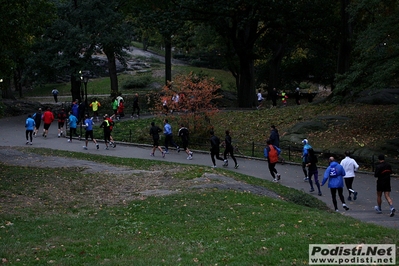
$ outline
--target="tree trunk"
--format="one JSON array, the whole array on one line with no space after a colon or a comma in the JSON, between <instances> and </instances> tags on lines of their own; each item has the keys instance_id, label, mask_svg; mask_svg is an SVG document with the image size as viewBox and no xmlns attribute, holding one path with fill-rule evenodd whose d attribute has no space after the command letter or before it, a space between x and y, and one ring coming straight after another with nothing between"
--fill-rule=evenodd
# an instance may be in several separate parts
<instances>
[{"instance_id":1,"label":"tree trunk","mask_svg":"<svg viewBox=\"0 0 399 266\"><path fill-rule=\"evenodd\" d=\"M280 70L281 64L284 54L284 45L282 44L278 44L274 46L273 52L273 56L270 62L269 84L268 90L268 94L270 95L273 88L279 89L280 83Z\"/></svg>"},{"instance_id":2,"label":"tree trunk","mask_svg":"<svg viewBox=\"0 0 399 266\"><path fill-rule=\"evenodd\" d=\"M114 52L110 52L104 51L107 57L108 61L108 66L109 74L111 85L111 95L117 95L118 91L118 80L116 66L116 60Z\"/></svg>"},{"instance_id":3,"label":"tree trunk","mask_svg":"<svg viewBox=\"0 0 399 266\"><path fill-rule=\"evenodd\" d=\"M172 81L172 73L171 69L172 65L171 61L172 55L172 49L171 38L170 36L166 36L164 42L165 40L165 85L167 85L169 81Z\"/></svg>"},{"instance_id":4,"label":"tree trunk","mask_svg":"<svg viewBox=\"0 0 399 266\"><path fill-rule=\"evenodd\" d=\"M238 94L237 93L238 99L238 106L242 108L250 108L256 105L256 93L254 81L254 63L253 59L249 56L239 55L240 63L239 79Z\"/></svg>"},{"instance_id":5,"label":"tree trunk","mask_svg":"<svg viewBox=\"0 0 399 266\"><path fill-rule=\"evenodd\" d=\"M14 81L15 91L18 91L19 93L19 97L22 98L22 94L21 73L20 68L17 68L14 72Z\"/></svg>"},{"instance_id":6,"label":"tree trunk","mask_svg":"<svg viewBox=\"0 0 399 266\"><path fill-rule=\"evenodd\" d=\"M81 99L82 101L81 96L81 81L80 76L79 78L77 74L73 75L75 74L71 75L71 91L72 101L76 101L74 100L78 99L80 103Z\"/></svg>"},{"instance_id":7,"label":"tree trunk","mask_svg":"<svg viewBox=\"0 0 399 266\"><path fill-rule=\"evenodd\" d=\"M343 74L349 70L350 66L351 51L352 49L351 45L350 40L352 36L352 27L350 21L349 23L350 17L346 10L349 4L350 4L350 0L341 0L341 37L337 63L337 73Z\"/></svg>"},{"instance_id":8,"label":"tree trunk","mask_svg":"<svg viewBox=\"0 0 399 266\"><path fill-rule=\"evenodd\" d=\"M2 98L5 99L9 99L16 100L13 93L11 89L11 83L10 79L6 78L0 82L1 92L2 90Z\"/></svg>"}]
</instances>

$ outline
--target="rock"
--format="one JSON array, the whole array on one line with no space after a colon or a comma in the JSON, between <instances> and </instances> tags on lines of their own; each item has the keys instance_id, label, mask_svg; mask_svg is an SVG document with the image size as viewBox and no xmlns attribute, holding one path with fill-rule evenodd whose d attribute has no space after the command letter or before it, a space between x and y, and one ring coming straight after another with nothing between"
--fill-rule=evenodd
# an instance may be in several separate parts
<instances>
[{"instance_id":1,"label":"rock","mask_svg":"<svg viewBox=\"0 0 399 266\"><path fill-rule=\"evenodd\" d=\"M290 134L294 133L295 134L305 134L314 131L322 131L327 130L328 127L325 124L318 120L314 120L316 121L309 121L301 122L293 126L289 131Z\"/></svg>"},{"instance_id":2,"label":"rock","mask_svg":"<svg viewBox=\"0 0 399 266\"><path fill-rule=\"evenodd\" d=\"M376 91L370 90L366 90L360 93L358 97L355 101L357 103L371 104L378 105L399 104L399 89L397 88L387 88L389 89L375 90Z\"/></svg>"}]
</instances>

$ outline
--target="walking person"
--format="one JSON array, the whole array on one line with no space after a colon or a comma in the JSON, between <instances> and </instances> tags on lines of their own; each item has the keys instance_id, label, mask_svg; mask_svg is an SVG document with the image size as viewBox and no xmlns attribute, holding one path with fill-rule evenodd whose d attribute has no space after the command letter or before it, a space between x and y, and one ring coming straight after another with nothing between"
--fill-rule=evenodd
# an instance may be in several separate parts
<instances>
[{"instance_id":1,"label":"walking person","mask_svg":"<svg viewBox=\"0 0 399 266\"><path fill-rule=\"evenodd\" d=\"M305 176L304 181L304 182L308 182L308 173L306 167L308 156L308 150L313 148L312 147L310 144L309 144L307 139L304 139L302 142L303 146L302 157L302 169Z\"/></svg>"},{"instance_id":2,"label":"walking person","mask_svg":"<svg viewBox=\"0 0 399 266\"><path fill-rule=\"evenodd\" d=\"M52 94L54 98L56 104L57 102L58 104L58 96L59 92L55 87L52 91Z\"/></svg>"},{"instance_id":3,"label":"walking person","mask_svg":"<svg viewBox=\"0 0 399 266\"><path fill-rule=\"evenodd\" d=\"M376 183L377 187L377 206L375 206L375 209L378 214L382 213L381 203L382 205L382 193L384 193L385 198L388 203L390 207L390 217L393 217L396 211L393 205L393 202L390 196L391 189L390 176L392 172L392 168L390 164L386 162L385 161L385 156L383 155L379 155L378 157L379 163L376 167L374 176L378 179Z\"/></svg>"},{"instance_id":4,"label":"walking person","mask_svg":"<svg viewBox=\"0 0 399 266\"><path fill-rule=\"evenodd\" d=\"M353 200L357 199L358 192L354 191L352 187L355 175L355 171L357 171L359 167L357 163L354 159L350 157L350 153L349 151L345 151L345 155L346 157L342 160L340 164L342 165L344 169L346 174L344 177L345 185L348 191L348 196L347 200L351 201L352 199L351 195L353 192Z\"/></svg>"},{"instance_id":5,"label":"walking person","mask_svg":"<svg viewBox=\"0 0 399 266\"><path fill-rule=\"evenodd\" d=\"M230 135L230 131L226 129L225 134L225 138L224 142L225 148L223 155L224 155L224 165L222 166L228 166L227 154L231 155L230 156L233 160L235 164L234 168L237 169L239 166L236 159L234 155L234 148L232 144L232 140Z\"/></svg>"},{"instance_id":6,"label":"walking person","mask_svg":"<svg viewBox=\"0 0 399 266\"><path fill-rule=\"evenodd\" d=\"M65 123L66 118L67 120L67 114L66 116L65 110L63 107L60 112L57 114L58 122L58 138L60 138L63 134L63 130Z\"/></svg>"},{"instance_id":7,"label":"walking person","mask_svg":"<svg viewBox=\"0 0 399 266\"><path fill-rule=\"evenodd\" d=\"M43 132L43 137L47 138L49 128L51 124L54 120L54 115L51 111L50 108L47 108L43 115L43 119L42 119L44 124L43 127L44 127Z\"/></svg>"},{"instance_id":8,"label":"walking person","mask_svg":"<svg viewBox=\"0 0 399 266\"><path fill-rule=\"evenodd\" d=\"M26 145L32 145L32 139L33 131L35 127L35 122L31 115L29 113L28 117L25 122L26 134ZM30 138L30 142L29 140Z\"/></svg>"},{"instance_id":9,"label":"walking person","mask_svg":"<svg viewBox=\"0 0 399 266\"><path fill-rule=\"evenodd\" d=\"M280 154L281 150L277 147L274 145L272 145L271 141L268 139L266 143L267 145L264 149L264 156L267 160L268 162L268 166L270 173L272 176L274 182L278 182L281 178L281 176L278 172L275 167L277 162L278 162L278 155Z\"/></svg>"},{"instance_id":10,"label":"walking person","mask_svg":"<svg viewBox=\"0 0 399 266\"><path fill-rule=\"evenodd\" d=\"M76 130L78 122L78 120L76 116L75 116L70 110L68 119L69 129L70 129L68 142L72 142L72 137L75 136L79 138L80 141L80 137L77 133Z\"/></svg>"},{"instance_id":11,"label":"walking person","mask_svg":"<svg viewBox=\"0 0 399 266\"><path fill-rule=\"evenodd\" d=\"M193 153L188 149L189 134L189 130L185 127L184 128L184 124L181 124L181 126L178 132L178 136L180 137L182 141L182 145L183 149L186 153L188 155L187 159L190 160L192 160Z\"/></svg>"},{"instance_id":12,"label":"walking person","mask_svg":"<svg viewBox=\"0 0 399 266\"><path fill-rule=\"evenodd\" d=\"M153 156L155 156L155 152L157 148L161 153L163 158L165 158L165 153L159 145L159 140L160 138L159 133L163 132L162 131L158 126L156 126L154 122L151 122L150 135L152 136L153 142L153 146L152 151L150 155Z\"/></svg>"},{"instance_id":13,"label":"walking person","mask_svg":"<svg viewBox=\"0 0 399 266\"><path fill-rule=\"evenodd\" d=\"M309 149L308 154L308 158L306 166L308 167L308 176L310 187L311 187L310 192L313 192L314 190L313 182L312 179L312 175L314 178L314 182L318 189L318 196L322 196L322 191L321 193L320 185L318 177L318 171L317 167L318 159L313 149Z\"/></svg>"},{"instance_id":14,"label":"walking person","mask_svg":"<svg viewBox=\"0 0 399 266\"><path fill-rule=\"evenodd\" d=\"M180 153L180 147L175 143L173 139L173 135L172 128L168 121L168 119L164 119L164 130L163 132L165 136L165 143L164 141L165 149L165 153L168 154L169 152L168 148L170 144L176 148L178 153L179 151Z\"/></svg>"},{"instance_id":15,"label":"walking person","mask_svg":"<svg viewBox=\"0 0 399 266\"><path fill-rule=\"evenodd\" d=\"M213 162L212 168L216 168L216 162L215 158L221 161L224 161L224 159L220 157L220 139L216 136L214 135L214 131L212 130L210 131L211 139L210 137L211 146L210 153L211 151L211 156L212 164Z\"/></svg>"},{"instance_id":16,"label":"walking person","mask_svg":"<svg viewBox=\"0 0 399 266\"><path fill-rule=\"evenodd\" d=\"M336 195L338 191L338 195L342 203L342 205L345 210L349 210L349 207L346 205L345 200L343 194L343 186L344 188L343 176L345 176L345 171L343 167L335 161L334 157L330 157L329 160L329 165L324 174L324 177L321 186L323 186L327 181L328 179L328 186L330 189L333 203L335 211L338 211Z\"/></svg>"},{"instance_id":17,"label":"walking person","mask_svg":"<svg viewBox=\"0 0 399 266\"><path fill-rule=\"evenodd\" d=\"M36 137L38 133L41 123L42 119L42 110L40 107L37 112L34 114L33 114L32 118L33 118L35 122L35 126L33 134L34 137Z\"/></svg>"},{"instance_id":18,"label":"walking person","mask_svg":"<svg viewBox=\"0 0 399 266\"><path fill-rule=\"evenodd\" d=\"M99 149L99 145L96 140L93 136L93 122L91 118L89 118L88 114L85 114L85 118L84 122L83 127L85 127L85 146L83 146L83 149L87 150L88 144L88 139L91 138L91 139L94 143L95 144L97 149Z\"/></svg>"},{"instance_id":19,"label":"walking person","mask_svg":"<svg viewBox=\"0 0 399 266\"><path fill-rule=\"evenodd\" d=\"M134 114L137 109L137 118L139 118L140 114L139 100L139 96L138 93L136 93L133 100L133 107L132 116L130 117L134 117Z\"/></svg>"}]
</instances>

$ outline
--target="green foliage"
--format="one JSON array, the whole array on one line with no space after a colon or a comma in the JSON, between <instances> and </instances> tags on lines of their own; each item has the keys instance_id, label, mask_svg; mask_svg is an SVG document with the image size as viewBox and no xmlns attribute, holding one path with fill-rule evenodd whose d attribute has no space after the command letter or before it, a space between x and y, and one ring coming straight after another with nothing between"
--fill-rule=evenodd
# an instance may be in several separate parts
<instances>
[{"instance_id":1,"label":"green foliage","mask_svg":"<svg viewBox=\"0 0 399 266\"><path fill-rule=\"evenodd\" d=\"M135 75L137 76L132 76L132 77L126 80L125 80L123 84L121 84L123 89L126 90L130 90L140 88L145 88L152 82L152 78L151 75Z\"/></svg>"},{"instance_id":2,"label":"green foliage","mask_svg":"<svg viewBox=\"0 0 399 266\"><path fill-rule=\"evenodd\" d=\"M396 30L399 22L399 9L397 1L382 1L365 0L352 2L349 10L353 21L356 21L354 31L356 34L354 38L354 60L350 70L346 73L337 77L337 89L333 94L339 94L350 100L360 92L367 89L375 90L390 87L395 87L399 85L396 74L399 70L399 48L397 44L399 41L399 35Z\"/></svg>"}]
</instances>

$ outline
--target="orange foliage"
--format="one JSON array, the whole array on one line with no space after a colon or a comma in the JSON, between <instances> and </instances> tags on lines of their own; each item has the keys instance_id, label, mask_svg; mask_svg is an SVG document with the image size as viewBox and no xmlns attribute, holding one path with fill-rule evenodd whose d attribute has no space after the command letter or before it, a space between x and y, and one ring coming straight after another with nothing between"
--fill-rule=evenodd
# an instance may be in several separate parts
<instances>
[{"instance_id":1,"label":"orange foliage","mask_svg":"<svg viewBox=\"0 0 399 266\"><path fill-rule=\"evenodd\" d=\"M205 135L205 132L211 128L210 121L210 117L214 115L218 110L215 100L224 96L217 93L221 86L215 82L213 78L203 77L191 73L187 75L180 75L175 77L174 81L163 87L159 100L155 105L155 110L157 114L179 113L179 123L183 123L188 127L191 123L191 129L193 129L201 135ZM193 130L191 130L190 134L192 134Z\"/></svg>"}]
</instances>

